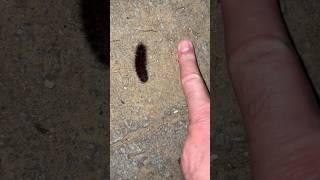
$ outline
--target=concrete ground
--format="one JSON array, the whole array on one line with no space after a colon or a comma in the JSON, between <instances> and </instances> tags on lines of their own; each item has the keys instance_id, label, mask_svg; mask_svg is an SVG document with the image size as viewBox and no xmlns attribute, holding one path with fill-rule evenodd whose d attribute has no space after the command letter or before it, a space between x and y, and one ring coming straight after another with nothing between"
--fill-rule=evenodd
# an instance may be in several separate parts
<instances>
[{"instance_id":1,"label":"concrete ground","mask_svg":"<svg viewBox=\"0 0 320 180\"><path fill-rule=\"evenodd\" d=\"M213 59L213 76L212 85L214 89L214 112L217 116L218 124L217 132L215 138L218 139L217 150L214 155L214 164L218 164L219 178L229 180L245 180L250 179L250 160L248 155L247 144L242 124L242 120L237 103L236 99L234 95L228 75L224 54L223 33L223 28L221 16L220 5L216 3L213 10L214 16L214 26L213 30L214 36L212 57ZM319 12L320 14L320 1L312 0L306 0L302 2L298 0L281 0L282 11L290 32L300 55L306 67L308 73L318 93L320 92L320 56L319 52L320 46L320 38L319 34L320 30L319 24L320 22Z\"/></svg>"},{"instance_id":2,"label":"concrete ground","mask_svg":"<svg viewBox=\"0 0 320 180\"><path fill-rule=\"evenodd\" d=\"M0 74L0 180L7 180L72 180L106 179L109 160L107 156L108 148L107 135L109 129L106 122L107 110L106 98L107 82L107 72L104 64L99 61L99 42L91 35L92 31L98 33L95 29L94 24L95 18L85 13L90 6L83 6L81 0L36 0L30 1L16 0L0 1L0 57L1 61ZM84 25L88 23L92 25L89 29ZM105 6L103 10L102 15L105 14ZM94 8L95 12L100 8ZM101 32L106 32L106 28Z\"/></svg>"},{"instance_id":3,"label":"concrete ground","mask_svg":"<svg viewBox=\"0 0 320 180\"><path fill-rule=\"evenodd\" d=\"M209 0L176 0L146 1L142 0L124 1L111 0L111 35L110 72L111 76L110 97L111 122L110 126L111 134L111 179L181 179L179 160L183 141L185 137L187 124L187 110L179 78L179 70L176 53L178 41L186 38L192 40L195 45L200 67L209 88L209 68L210 64L209 55L209 28L210 22L209 15ZM139 41L146 45L148 81L144 83L140 82L135 69L135 52Z\"/></svg>"}]
</instances>

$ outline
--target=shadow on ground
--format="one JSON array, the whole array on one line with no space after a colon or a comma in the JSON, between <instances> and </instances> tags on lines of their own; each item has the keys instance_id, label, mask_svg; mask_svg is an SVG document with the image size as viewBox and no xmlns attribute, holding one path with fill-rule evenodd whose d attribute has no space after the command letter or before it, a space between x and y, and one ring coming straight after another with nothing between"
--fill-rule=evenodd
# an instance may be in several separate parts
<instances>
[{"instance_id":1,"label":"shadow on ground","mask_svg":"<svg viewBox=\"0 0 320 180\"><path fill-rule=\"evenodd\" d=\"M106 0L82 0L81 5L81 15L83 23L83 27L86 34L86 38L89 43L92 50L96 55L97 56L97 60L101 63L107 68L109 63L108 61L107 63L107 44L108 46L107 38L107 34L108 26L107 21L108 17L107 8L108 5Z\"/></svg>"}]
</instances>

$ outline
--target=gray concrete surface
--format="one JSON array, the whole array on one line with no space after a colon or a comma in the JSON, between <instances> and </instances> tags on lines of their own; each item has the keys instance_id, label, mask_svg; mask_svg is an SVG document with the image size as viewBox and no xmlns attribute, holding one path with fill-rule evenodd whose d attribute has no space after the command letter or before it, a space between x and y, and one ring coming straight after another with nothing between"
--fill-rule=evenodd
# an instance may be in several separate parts
<instances>
[{"instance_id":1,"label":"gray concrete surface","mask_svg":"<svg viewBox=\"0 0 320 180\"><path fill-rule=\"evenodd\" d=\"M247 144L242 123L242 119L235 96L234 95L228 75L224 53L223 32L223 27L220 8L220 4L216 4L213 9L215 26L212 30L214 31L213 52L212 51L213 63L213 76L212 85L214 89L214 113L217 117L218 125L216 136L218 140L214 163L218 168L219 178L227 180L245 180L250 179L250 160L248 154ZM320 1L312 0L301 1L299 0L281 0L282 11L290 32L300 55L306 67L308 73L318 93L320 92L320 65L319 61L320 57L319 51L320 47L320 37L319 35L320 29L319 25L320 21L319 12L320 14Z\"/></svg>"},{"instance_id":2,"label":"gray concrete surface","mask_svg":"<svg viewBox=\"0 0 320 180\"><path fill-rule=\"evenodd\" d=\"M111 81L110 100L111 114L111 123L110 127L111 135L111 179L181 179L180 169L178 161L180 157L182 145L186 133L187 121L187 110L179 78L179 70L176 53L178 41L186 38L194 41L201 70L209 88L210 87L209 76L209 24L209 1L205 0L176 0L146 1L142 0L124 1L111 0L111 59L110 64ZM147 46L147 55L148 61L147 68L150 79L145 83L140 82L134 68L135 49L140 41Z\"/></svg>"},{"instance_id":3,"label":"gray concrete surface","mask_svg":"<svg viewBox=\"0 0 320 180\"><path fill-rule=\"evenodd\" d=\"M16 0L0 1L0 118L0 180L38 180L107 179L107 166L109 159L106 152L108 151L106 117L107 108L106 101L106 72L102 65L98 62L95 54L90 48L83 25L81 0L36 0L30 1Z\"/></svg>"}]
</instances>

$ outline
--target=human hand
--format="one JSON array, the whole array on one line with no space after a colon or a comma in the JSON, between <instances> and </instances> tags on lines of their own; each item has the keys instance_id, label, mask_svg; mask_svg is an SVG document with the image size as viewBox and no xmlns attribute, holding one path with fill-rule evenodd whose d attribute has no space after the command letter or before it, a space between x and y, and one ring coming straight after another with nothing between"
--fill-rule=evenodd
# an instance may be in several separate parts
<instances>
[{"instance_id":1,"label":"human hand","mask_svg":"<svg viewBox=\"0 0 320 180\"><path fill-rule=\"evenodd\" d=\"M180 74L183 90L187 101L189 118L188 134L187 135L184 146L181 159L181 166L184 177L188 180L192 179L201 180L210 179L210 101L208 91L201 76L196 60L196 58L193 46L191 42L187 40L184 40L179 43L178 49L178 53L180 69Z\"/></svg>"}]
</instances>

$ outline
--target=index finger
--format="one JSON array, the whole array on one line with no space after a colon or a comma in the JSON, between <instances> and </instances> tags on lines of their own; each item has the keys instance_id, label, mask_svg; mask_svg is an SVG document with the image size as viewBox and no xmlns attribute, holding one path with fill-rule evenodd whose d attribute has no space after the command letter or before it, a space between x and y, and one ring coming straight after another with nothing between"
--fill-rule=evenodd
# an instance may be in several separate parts
<instances>
[{"instance_id":1,"label":"index finger","mask_svg":"<svg viewBox=\"0 0 320 180\"><path fill-rule=\"evenodd\" d=\"M180 74L182 86L185 94L189 111L189 116L191 121L200 118L201 114L207 114L201 111L209 111L210 103L208 91L205 85L197 64L196 58L193 46L190 40L184 40L179 43L178 49L178 53L180 69Z\"/></svg>"}]
</instances>

